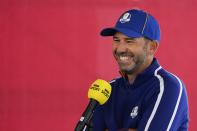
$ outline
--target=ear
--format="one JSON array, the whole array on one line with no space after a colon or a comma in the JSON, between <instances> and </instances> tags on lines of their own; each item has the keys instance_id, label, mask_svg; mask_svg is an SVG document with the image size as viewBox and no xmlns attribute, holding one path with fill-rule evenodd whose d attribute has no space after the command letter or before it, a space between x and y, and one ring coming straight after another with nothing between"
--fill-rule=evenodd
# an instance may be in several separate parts
<instances>
[{"instance_id":1,"label":"ear","mask_svg":"<svg viewBox=\"0 0 197 131\"><path fill-rule=\"evenodd\" d=\"M159 45L160 44L156 41L150 41L149 45L150 53L154 55L157 50L157 49Z\"/></svg>"}]
</instances>

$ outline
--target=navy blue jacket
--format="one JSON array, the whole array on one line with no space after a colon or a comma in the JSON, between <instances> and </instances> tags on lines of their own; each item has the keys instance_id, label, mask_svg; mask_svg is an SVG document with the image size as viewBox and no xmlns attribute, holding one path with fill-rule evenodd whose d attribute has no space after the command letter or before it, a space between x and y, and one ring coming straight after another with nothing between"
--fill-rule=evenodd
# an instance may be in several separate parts
<instances>
[{"instance_id":1,"label":"navy blue jacket","mask_svg":"<svg viewBox=\"0 0 197 131\"><path fill-rule=\"evenodd\" d=\"M97 107L94 113L93 118L93 131L104 131L104 129L108 129L110 131L116 131L122 129L134 128L138 131L188 131L188 101L185 86L178 77L170 73L165 70L160 66L155 58L154 58L153 62L147 69L137 76L133 84L129 84L127 80L123 77L116 79L111 81L112 93L108 101L103 105Z\"/></svg>"}]
</instances>

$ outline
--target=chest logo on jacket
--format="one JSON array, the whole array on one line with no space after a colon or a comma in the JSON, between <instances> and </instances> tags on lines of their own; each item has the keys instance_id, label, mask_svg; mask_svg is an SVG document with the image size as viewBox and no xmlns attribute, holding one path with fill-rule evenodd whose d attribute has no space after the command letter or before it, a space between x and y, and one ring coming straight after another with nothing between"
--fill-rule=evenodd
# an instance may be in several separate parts
<instances>
[{"instance_id":1,"label":"chest logo on jacket","mask_svg":"<svg viewBox=\"0 0 197 131\"><path fill-rule=\"evenodd\" d=\"M138 114L138 106L136 106L132 109L132 113L131 111L130 115L132 118L132 119L136 117Z\"/></svg>"}]
</instances>

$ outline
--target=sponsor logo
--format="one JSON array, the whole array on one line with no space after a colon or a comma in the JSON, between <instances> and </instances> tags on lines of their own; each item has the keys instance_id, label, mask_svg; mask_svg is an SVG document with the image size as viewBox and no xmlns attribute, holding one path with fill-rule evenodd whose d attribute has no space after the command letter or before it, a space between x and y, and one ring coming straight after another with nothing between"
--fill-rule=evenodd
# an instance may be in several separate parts
<instances>
[{"instance_id":1,"label":"sponsor logo","mask_svg":"<svg viewBox=\"0 0 197 131\"><path fill-rule=\"evenodd\" d=\"M99 85L94 84L92 87L90 87L91 90L100 91Z\"/></svg>"},{"instance_id":2,"label":"sponsor logo","mask_svg":"<svg viewBox=\"0 0 197 131\"><path fill-rule=\"evenodd\" d=\"M108 90L105 89L100 92L108 98L109 98L110 94Z\"/></svg>"},{"instance_id":3,"label":"sponsor logo","mask_svg":"<svg viewBox=\"0 0 197 131\"><path fill-rule=\"evenodd\" d=\"M94 85L90 87L91 90L101 93L106 97L109 98L110 97L110 93L109 90L105 89L100 89L99 85L94 84Z\"/></svg>"}]
</instances>

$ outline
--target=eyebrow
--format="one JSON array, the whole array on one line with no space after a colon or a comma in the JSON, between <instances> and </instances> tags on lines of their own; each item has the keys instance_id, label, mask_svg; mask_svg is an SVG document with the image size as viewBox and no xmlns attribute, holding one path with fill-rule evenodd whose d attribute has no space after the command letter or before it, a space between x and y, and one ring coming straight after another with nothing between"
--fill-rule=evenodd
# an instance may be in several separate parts
<instances>
[{"instance_id":1,"label":"eyebrow","mask_svg":"<svg viewBox=\"0 0 197 131\"><path fill-rule=\"evenodd\" d=\"M125 40L133 40L133 41L137 39L133 38L125 38Z\"/></svg>"},{"instance_id":2,"label":"eyebrow","mask_svg":"<svg viewBox=\"0 0 197 131\"><path fill-rule=\"evenodd\" d=\"M117 39L119 37L113 36L113 39Z\"/></svg>"}]
</instances>

